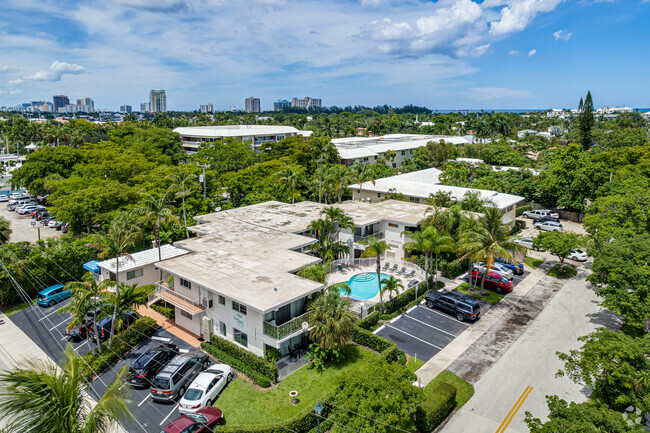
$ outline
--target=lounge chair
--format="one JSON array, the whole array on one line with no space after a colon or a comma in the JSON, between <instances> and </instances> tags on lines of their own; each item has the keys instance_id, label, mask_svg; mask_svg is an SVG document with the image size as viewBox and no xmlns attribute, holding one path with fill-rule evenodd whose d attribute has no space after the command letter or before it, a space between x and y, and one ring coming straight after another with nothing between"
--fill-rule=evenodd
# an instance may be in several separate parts
<instances>
[{"instance_id":1,"label":"lounge chair","mask_svg":"<svg viewBox=\"0 0 650 433\"><path fill-rule=\"evenodd\" d=\"M415 276L416 271L414 270L412 270L410 274L407 276L410 278Z\"/></svg>"},{"instance_id":2,"label":"lounge chair","mask_svg":"<svg viewBox=\"0 0 650 433\"><path fill-rule=\"evenodd\" d=\"M391 270L393 272L397 271L398 267L398 264L394 264Z\"/></svg>"},{"instance_id":3,"label":"lounge chair","mask_svg":"<svg viewBox=\"0 0 650 433\"><path fill-rule=\"evenodd\" d=\"M388 262L387 261L382 269L383 270L388 270L388 268L389 268L391 264Z\"/></svg>"},{"instance_id":4,"label":"lounge chair","mask_svg":"<svg viewBox=\"0 0 650 433\"><path fill-rule=\"evenodd\" d=\"M338 271L342 271L341 272L343 271L343 266L342 264L338 264L337 267Z\"/></svg>"},{"instance_id":5,"label":"lounge chair","mask_svg":"<svg viewBox=\"0 0 650 433\"><path fill-rule=\"evenodd\" d=\"M406 272L406 267L402 267L400 271L399 270L399 274L402 274Z\"/></svg>"}]
</instances>

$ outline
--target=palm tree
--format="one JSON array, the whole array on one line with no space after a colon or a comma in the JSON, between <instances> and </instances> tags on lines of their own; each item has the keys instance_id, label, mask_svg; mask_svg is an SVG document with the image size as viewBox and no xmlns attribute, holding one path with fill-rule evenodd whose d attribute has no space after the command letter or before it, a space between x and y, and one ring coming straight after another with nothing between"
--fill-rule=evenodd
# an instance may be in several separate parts
<instances>
[{"instance_id":1,"label":"palm tree","mask_svg":"<svg viewBox=\"0 0 650 433\"><path fill-rule=\"evenodd\" d=\"M177 168L175 172L167 176L167 179L171 181L170 189L176 190L175 196L182 198L182 208L184 225L186 234L186 238L189 238L189 232L187 226L185 203L185 198L191 194L192 186L193 181L198 177L194 174L188 172L188 171Z\"/></svg>"},{"instance_id":2,"label":"palm tree","mask_svg":"<svg viewBox=\"0 0 650 433\"><path fill-rule=\"evenodd\" d=\"M106 292L104 296L104 304L113 307L114 313L111 329L111 335L114 329L120 329L123 322L129 312L136 311L139 307L147 304L149 295L153 289L151 286L142 286L140 287L136 284L119 283L119 289L114 292Z\"/></svg>"},{"instance_id":3,"label":"palm tree","mask_svg":"<svg viewBox=\"0 0 650 433\"><path fill-rule=\"evenodd\" d=\"M376 269L379 291L380 297L380 301L383 305L383 294L381 290L381 257L385 252L391 248L386 242L377 238L373 236L369 236L365 241L361 241L360 243L367 246L361 256L362 258L369 257L376 257Z\"/></svg>"},{"instance_id":4,"label":"palm tree","mask_svg":"<svg viewBox=\"0 0 650 433\"><path fill-rule=\"evenodd\" d=\"M472 277L471 275L473 262L481 260L481 256L477 256L477 246L469 234L475 232L480 228L480 223L477 219L471 218L464 218L460 226L459 231L460 234L459 239L458 252L463 255L458 260L468 260L468 280L470 287L473 287Z\"/></svg>"},{"instance_id":5,"label":"palm tree","mask_svg":"<svg viewBox=\"0 0 650 433\"><path fill-rule=\"evenodd\" d=\"M327 170L327 177L330 183L333 187L337 195L337 202L341 202L343 194L348 185L354 182L354 175L352 171L347 167L338 163L337 165L334 165Z\"/></svg>"},{"instance_id":6,"label":"palm tree","mask_svg":"<svg viewBox=\"0 0 650 433\"><path fill-rule=\"evenodd\" d=\"M352 218L346 214L342 209L332 206L333 207L326 208L321 211L321 215L325 215L327 221L331 224L329 236L331 243L334 243L342 229L354 230L355 226Z\"/></svg>"},{"instance_id":7,"label":"palm tree","mask_svg":"<svg viewBox=\"0 0 650 433\"><path fill-rule=\"evenodd\" d=\"M326 350L331 348L342 347L350 341L354 333L356 318L350 310L351 301L348 298L339 296L342 285L337 285L326 288L323 295L315 299L310 305L308 309L309 317L309 322L312 326L310 333L310 338L319 345L322 349Z\"/></svg>"},{"instance_id":8,"label":"palm tree","mask_svg":"<svg viewBox=\"0 0 650 433\"><path fill-rule=\"evenodd\" d=\"M387 278L381 280L381 286L382 284L381 292L388 293L389 295L389 299L392 299L393 293L397 295L399 292L399 288L403 289L404 287L400 280L391 275Z\"/></svg>"},{"instance_id":9,"label":"palm tree","mask_svg":"<svg viewBox=\"0 0 650 433\"><path fill-rule=\"evenodd\" d=\"M71 282L66 285L66 289L71 289L73 293L72 301L57 311L59 313L70 313L73 317L67 327L67 330L85 324L89 313L93 312L93 323L98 324L98 313L100 304L100 299L109 291L109 287L116 284L109 279L105 279L98 285L95 276L92 272L88 272L83 275L82 281L77 281ZM98 334L95 332L96 343L100 354L101 352L101 346ZM91 339L88 339L89 344Z\"/></svg>"},{"instance_id":10,"label":"palm tree","mask_svg":"<svg viewBox=\"0 0 650 433\"><path fill-rule=\"evenodd\" d=\"M313 221L309 224L309 229L311 234L316 238L318 242L310 246L311 250L317 253L323 259L323 255L329 246L329 234L332 229L332 223L325 219L320 218Z\"/></svg>"},{"instance_id":11,"label":"palm tree","mask_svg":"<svg viewBox=\"0 0 650 433\"><path fill-rule=\"evenodd\" d=\"M9 220L3 217L0 217L0 243L9 243L10 241L10 237L12 233Z\"/></svg>"},{"instance_id":12,"label":"palm tree","mask_svg":"<svg viewBox=\"0 0 650 433\"><path fill-rule=\"evenodd\" d=\"M100 433L112 431L115 423L133 419L133 415L127 404L127 397L130 390L125 381L128 366L123 367L106 389L96 404L90 404L88 395L92 390L83 375L83 362L70 345L65 348L63 363L59 366L51 362L35 361L27 361L25 367L18 367L0 374L0 417L8 421L8 431L27 433L56 432L61 433Z\"/></svg>"},{"instance_id":13,"label":"palm tree","mask_svg":"<svg viewBox=\"0 0 650 433\"><path fill-rule=\"evenodd\" d=\"M291 198L291 203L294 204L297 190L303 185L305 181L302 172L302 168L300 167L287 166L282 170L276 173L276 176L278 176L278 181L282 183L290 190Z\"/></svg>"},{"instance_id":14,"label":"palm tree","mask_svg":"<svg viewBox=\"0 0 650 433\"><path fill-rule=\"evenodd\" d=\"M407 231L402 233L411 236L412 240L404 245L404 249L408 251L416 250L422 252L425 256L425 276L427 283L427 288L429 288L429 269L431 268L430 261L431 256L435 254L435 281L438 281L437 275L438 271L438 255L444 252L451 252L455 251L455 244L453 238L444 232L439 232L434 226L427 224L421 231L412 233Z\"/></svg>"},{"instance_id":15,"label":"palm tree","mask_svg":"<svg viewBox=\"0 0 650 433\"><path fill-rule=\"evenodd\" d=\"M339 154L337 148L331 142L329 139L321 138L315 138L310 149L313 153L315 157L317 168L317 172L321 171L322 164L339 158ZM322 186L325 179L324 172L316 179L319 183L319 203L321 202Z\"/></svg>"},{"instance_id":16,"label":"palm tree","mask_svg":"<svg viewBox=\"0 0 650 433\"><path fill-rule=\"evenodd\" d=\"M359 201L362 201L361 193L363 182L370 181L374 186L375 182L375 178L369 166L361 164L355 164L353 168L355 175L355 179L359 186L358 187Z\"/></svg>"},{"instance_id":17,"label":"palm tree","mask_svg":"<svg viewBox=\"0 0 650 433\"><path fill-rule=\"evenodd\" d=\"M169 221L179 226L180 224L177 217L173 215L172 207L167 204L168 198L168 192L157 198L152 195L144 192L141 196L142 198L141 206L132 209L134 214L143 216L146 222L155 222L153 227L155 240L159 255L159 261L162 261L160 235L160 221Z\"/></svg>"}]
</instances>

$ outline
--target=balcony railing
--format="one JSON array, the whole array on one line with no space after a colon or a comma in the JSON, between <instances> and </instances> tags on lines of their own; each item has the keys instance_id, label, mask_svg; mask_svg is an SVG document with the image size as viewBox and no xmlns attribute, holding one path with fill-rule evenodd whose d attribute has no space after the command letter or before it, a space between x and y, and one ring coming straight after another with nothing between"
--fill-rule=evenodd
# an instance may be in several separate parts
<instances>
[{"instance_id":1,"label":"balcony railing","mask_svg":"<svg viewBox=\"0 0 650 433\"><path fill-rule=\"evenodd\" d=\"M155 291L149 296L149 304L154 302L157 299L161 299L193 315L197 314L205 310L205 307L200 303L199 299L192 299L173 290L168 287L166 282L161 283L157 283Z\"/></svg>"},{"instance_id":2,"label":"balcony railing","mask_svg":"<svg viewBox=\"0 0 650 433\"><path fill-rule=\"evenodd\" d=\"M302 325L303 323L308 321L307 318L308 313L296 317L285 323L280 325L276 325L270 322L266 321L264 323L264 334L273 338L277 340L280 340L286 337L303 330Z\"/></svg>"},{"instance_id":3,"label":"balcony railing","mask_svg":"<svg viewBox=\"0 0 650 433\"><path fill-rule=\"evenodd\" d=\"M354 235L354 242L358 243L367 241L368 238L372 236L382 241L385 237L385 233L384 231L380 231L375 233L364 236Z\"/></svg>"}]
</instances>

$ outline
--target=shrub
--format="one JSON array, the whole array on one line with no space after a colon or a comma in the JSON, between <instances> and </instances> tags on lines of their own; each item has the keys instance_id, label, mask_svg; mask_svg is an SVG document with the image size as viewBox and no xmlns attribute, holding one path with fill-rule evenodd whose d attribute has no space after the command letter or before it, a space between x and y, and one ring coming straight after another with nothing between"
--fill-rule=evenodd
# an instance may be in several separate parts
<instances>
[{"instance_id":1,"label":"shrub","mask_svg":"<svg viewBox=\"0 0 650 433\"><path fill-rule=\"evenodd\" d=\"M565 279L571 278L576 276L577 270L569 265L562 267L558 264L552 268L548 271L548 275L558 278Z\"/></svg>"},{"instance_id":2,"label":"shrub","mask_svg":"<svg viewBox=\"0 0 650 433\"><path fill-rule=\"evenodd\" d=\"M463 273L467 268L465 261L465 264L457 260L450 262L443 262L440 267L441 275L446 278L453 279L457 277Z\"/></svg>"},{"instance_id":3,"label":"shrub","mask_svg":"<svg viewBox=\"0 0 650 433\"><path fill-rule=\"evenodd\" d=\"M258 374L277 382L278 376L278 367L272 363L244 349L229 341L214 335L213 334L211 343L222 352L246 364L254 371Z\"/></svg>"},{"instance_id":4,"label":"shrub","mask_svg":"<svg viewBox=\"0 0 650 433\"><path fill-rule=\"evenodd\" d=\"M163 301L163 304L154 304L150 307L155 311L156 311L164 316L169 319L174 319L175 317L175 307L170 305Z\"/></svg>"},{"instance_id":5,"label":"shrub","mask_svg":"<svg viewBox=\"0 0 650 433\"><path fill-rule=\"evenodd\" d=\"M456 405L456 387L447 383L442 383L431 391L425 391L425 398L416 409L416 425L419 431L425 433L429 433L434 429L449 415Z\"/></svg>"},{"instance_id":6,"label":"shrub","mask_svg":"<svg viewBox=\"0 0 650 433\"><path fill-rule=\"evenodd\" d=\"M248 364L233 357L221 350L211 343L203 342L201 344L201 348L220 361L229 365L236 370L247 376L257 384L262 387L270 387L272 380L256 371Z\"/></svg>"},{"instance_id":7,"label":"shrub","mask_svg":"<svg viewBox=\"0 0 650 433\"><path fill-rule=\"evenodd\" d=\"M364 318L358 321L357 324L360 328L372 331L377 328L378 323L380 316L379 311L375 311Z\"/></svg>"},{"instance_id":8,"label":"shrub","mask_svg":"<svg viewBox=\"0 0 650 433\"><path fill-rule=\"evenodd\" d=\"M532 206L530 205L524 205L516 208L516 216L518 217L522 215L523 213L523 212L532 210Z\"/></svg>"},{"instance_id":9,"label":"shrub","mask_svg":"<svg viewBox=\"0 0 650 433\"><path fill-rule=\"evenodd\" d=\"M376 335L369 331L363 329L357 328L354 333L353 340L356 343L360 345L368 348L376 352L381 353L385 350L390 348L391 345L395 345L391 341Z\"/></svg>"},{"instance_id":10,"label":"shrub","mask_svg":"<svg viewBox=\"0 0 650 433\"><path fill-rule=\"evenodd\" d=\"M391 314L399 311L414 301L416 288L414 286L399 295L388 301L384 305L384 314ZM425 294L427 290L425 282L422 282L417 285L418 289L418 296ZM444 287L444 283L440 281L439 282L431 285L432 290L439 290Z\"/></svg>"}]
</instances>

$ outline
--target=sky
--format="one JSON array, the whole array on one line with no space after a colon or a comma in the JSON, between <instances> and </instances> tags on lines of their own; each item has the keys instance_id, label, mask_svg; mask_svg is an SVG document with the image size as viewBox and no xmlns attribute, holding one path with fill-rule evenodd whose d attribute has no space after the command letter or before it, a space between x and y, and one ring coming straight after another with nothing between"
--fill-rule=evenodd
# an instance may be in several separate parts
<instances>
[{"instance_id":1,"label":"sky","mask_svg":"<svg viewBox=\"0 0 650 433\"><path fill-rule=\"evenodd\" d=\"M152 89L166 89L168 110L197 110L200 104L212 103L217 111L243 106L246 96L260 97L262 109L272 109L274 100L308 96L322 99L325 106L414 104L434 109L525 109L574 108L589 89L596 105L650 107L650 60L646 27L650 20L650 0L282 0L2 0L0 10L0 107L36 100L52 101L52 95L65 94L73 101L86 95L93 98L96 108L115 110L125 103L137 110Z\"/></svg>"}]
</instances>

